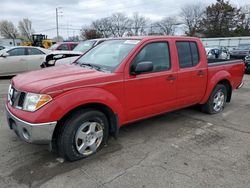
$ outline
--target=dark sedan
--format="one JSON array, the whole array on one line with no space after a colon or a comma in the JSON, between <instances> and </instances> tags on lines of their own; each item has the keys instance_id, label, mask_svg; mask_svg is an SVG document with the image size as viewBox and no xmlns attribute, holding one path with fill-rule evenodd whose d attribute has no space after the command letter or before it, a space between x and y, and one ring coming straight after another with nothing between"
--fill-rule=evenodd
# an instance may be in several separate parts
<instances>
[{"instance_id":1,"label":"dark sedan","mask_svg":"<svg viewBox=\"0 0 250 188\"><path fill-rule=\"evenodd\" d=\"M239 44L237 48L233 49L230 53L230 57L232 58L239 59L243 59L248 55L250 55L250 44Z\"/></svg>"}]
</instances>

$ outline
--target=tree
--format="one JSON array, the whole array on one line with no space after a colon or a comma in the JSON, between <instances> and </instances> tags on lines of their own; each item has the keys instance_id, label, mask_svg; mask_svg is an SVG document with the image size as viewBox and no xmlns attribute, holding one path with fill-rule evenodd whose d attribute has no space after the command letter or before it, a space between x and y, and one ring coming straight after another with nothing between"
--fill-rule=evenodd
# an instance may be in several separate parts
<instances>
[{"instance_id":1,"label":"tree","mask_svg":"<svg viewBox=\"0 0 250 188\"><path fill-rule=\"evenodd\" d=\"M196 36L197 29L199 28L200 24L201 21L205 10L205 8L201 3L197 3L195 4L188 4L184 5L181 9L181 11L180 15L183 21L183 22L187 29L186 34L189 36Z\"/></svg>"},{"instance_id":2,"label":"tree","mask_svg":"<svg viewBox=\"0 0 250 188\"><path fill-rule=\"evenodd\" d=\"M18 34L18 32L16 28L12 22L7 20L2 20L4 21L0 21L0 33L3 37L8 38L14 39L13 40L14 46L15 44L15 39L17 38Z\"/></svg>"},{"instance_id":3,"label":"tree","mask_svg":"<svg viewBox=\"0 0 250 188\"><path fill-rule=\"evenodd\" d=\"M52 40L56 42L63 42L64 40L65 39L61 36L57 36L59 37L53 37Z\"/></svg>"},{"instance_id":4,"label":"tree","mask_svg":"<svg viewBox=\"0 0 250 188\"><path fill-rule=\"evenodd\" d=\"M146 18L140 15L136 12L137 13L134 13L132 18L131 20L132 24L131 22L132 30L131 28L132 34L133 35L137 36L139 35L143 35L147 32L145 32L145 27L147 26L147 22L148 22Z\"/></svg>"},{"instance_id":5,"label":"tree","mask_svg":"<svg viewBox=\"0 0 250 188\"><path fill-rule=\"evenodd\" d=\"M102 33L102 36L105 37L121 37L125 35L127 33L131 31L131 25L132 23L130 19L125 15L121 13L115 13L108 17L102 18L93 22L92 23L91 27L100 33Z\"/></svg>"},{"instance_id":6,"label":"tree","mask_svg":"<svg viewBox=\"0 0 250 188\"><path fill-rule=\"evenodd\" d=\"M131 28L131 23L132 23L130 19L128 17L121 13L114 13L110 18L110 28L111 32L114 37L121 37L125 35L127 31L128 32L129 32Z\"/></svg>"},{"instance_id":7,"label":"tree","mask_svg":"<svg viewBox=\"0 0 250 188\"><path fill-rule=\"evenodd\" d=\"M18 26L21 36L26 40L31 42L32 40L32 35L34 32L34 30L32 28L32 23L29 19L25 18L24 19L19 21Z\"/></svg>"},{"instance_id":8,"label":"tree","mask_svg":"<svg viewBox=\"0 0 250 188\"><path fill-rule=\"evenodd\" d=\"M102 18L92 22L91 26L89 26L97 31L97 32L102 34L102 36L106 38L112 36L111 27L111 22L110 17L105 17L107 18Z\"/></svg>"},{"instance_id":9,"label":"tree","mask_svg":"<svg viewBox=\"0 0 250 188\"><path fill-rule=\"evenodd\" d=\"M231 5L228 1L226 2L223 0L217 0L217 2L207 7L205 11L204 17L201 22L199 27L199 31L203 33L206 37L226 37L233 36L235 35L235 31L236 29L241 23L243 16L238 8Z\"/></svg>"},{"instance_id":10,"label":"tree","mask_svg":"<svg viewBox=\"0 0 250 188\"><path fill-rule=\"evenodd\" d=\"M153 28L153 33L156 33L166 35L174 35L176 27L176 26L180 24L178 24L176 19L172 17L166 17L164 18L160 21L153 24L154 30Z\"/></svg>"},{"instance_id":11,"label":"tree","mask_svg":"<svg viewBox=\"0 0 250 188\"><path fill-rule=\"evenodd\" d=\"M235 31L235 35L240 36L249 36L250 34L250 5L246 5L243 7L241 7L241 15L242 13L241 21L239 22Z\"/></svg>"},{"instance_id":12,"label":"tree","mask_svg":"<svg viewBox=\"0 0 250 188\"><path fill-rule=\"evenodd\" d=\"M102 33L98 32L96 29L88 28L83 28L81 31L80 35L82 39L88 39L86 40L91 39L101 38L102 37Z\"/></svg>"}]
</instances>

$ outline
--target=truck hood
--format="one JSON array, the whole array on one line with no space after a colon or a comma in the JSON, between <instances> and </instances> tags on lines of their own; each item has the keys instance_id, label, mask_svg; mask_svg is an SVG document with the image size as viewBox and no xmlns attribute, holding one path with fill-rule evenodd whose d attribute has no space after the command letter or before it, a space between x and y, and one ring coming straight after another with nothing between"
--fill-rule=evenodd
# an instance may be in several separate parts
<instances>
[{"instance_id":1,"label":"truck hood","mask_svg":"<svg viewBox=\"0 0 250 188\"><path fill-rule=\"evenodd\" d=\"M77 65L62 65L60 66L52 67L40 70L28 72L23 74L18 75L12 79L12 85L18 90L27 92L38 93L46 93L55 92L72 88L83 87L84 85L88 85L98 83L100 83L100 80L104 80L102 78L112 74L111 73L107 73L95 70L95 69L81 67Z\"/></svg>"}]
</instances>

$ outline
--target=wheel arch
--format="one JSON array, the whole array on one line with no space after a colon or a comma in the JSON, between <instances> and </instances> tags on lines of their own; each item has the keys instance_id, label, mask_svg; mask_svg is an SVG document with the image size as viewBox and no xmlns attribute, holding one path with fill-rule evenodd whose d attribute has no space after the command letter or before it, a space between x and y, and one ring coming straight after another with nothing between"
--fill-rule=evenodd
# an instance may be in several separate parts
<instances>
[{"instance_id":1,"label":"wheel arch","mask_svg":"<svg viewBox=\"0 0 250 188\"><path fill-rule=\"evenodd\" d=\"M225 85L225 86L227 89L227 101L225 102L229 102L231 101L232 91L232 85L230 81L231 79L231 74L228 72L223 70L218 72L209 79L210 81L208 83L206 92L204 96L199 104L205 104L209 98L212 92L216 86L216 85L220 84Z\"/></svg>"},{"instance_id":2,"label":"wheel arch","mask_svg":"<svg viewBox=\"0 0 250 188\"><path fill-rule=\"evenodd\" d=\"M224 79L220 81L219 81L216 85L220 84L225 86L227 90L227 95L226 102L230 102L231 101L232 91L232 85L231 85L229 80L225 79Z\"/></svg>"},{"instance_id":3,"label":"wheel arch","mask_svg":"<svg viewBox=\"0 0 250 188\"><path fill-rule=\"evenodd\" d=\"M108 120L110 126L109 127L109 135L111 135L117 138L119 131L119 119L118 114L113 111L110 107L104 104L100 103L88 103L76 107L67 112L58 122L54 130L52 137L52 148L50 149L54 150L56 149L56 145L55 145L58 134L62 127L61 127L64 121L68 118L74 113L80 110L89 109L97 110L100 111L105 114Z\"/></svg>"}]
</instances>

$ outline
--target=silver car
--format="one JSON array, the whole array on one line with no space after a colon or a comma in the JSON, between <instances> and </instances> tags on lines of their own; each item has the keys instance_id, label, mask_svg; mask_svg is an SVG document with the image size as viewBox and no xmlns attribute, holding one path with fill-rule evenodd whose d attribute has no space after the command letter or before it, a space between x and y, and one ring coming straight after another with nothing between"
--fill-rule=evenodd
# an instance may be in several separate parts
<instances>
[{"instance_id":1,"label":"silver car","mask_svg":"<svg viewBox=\"0 0 250 188\"><path fill-rule=\"evenodd\" d=\"M50 50L45 49L37 47L31 47L17 46L15 47L7 48L0 51L0 76L8 76L15 75L19 73L33 70L40 69L40 65L43 61L46 54L50 52Z\"/></svg>"}]
</instances>

